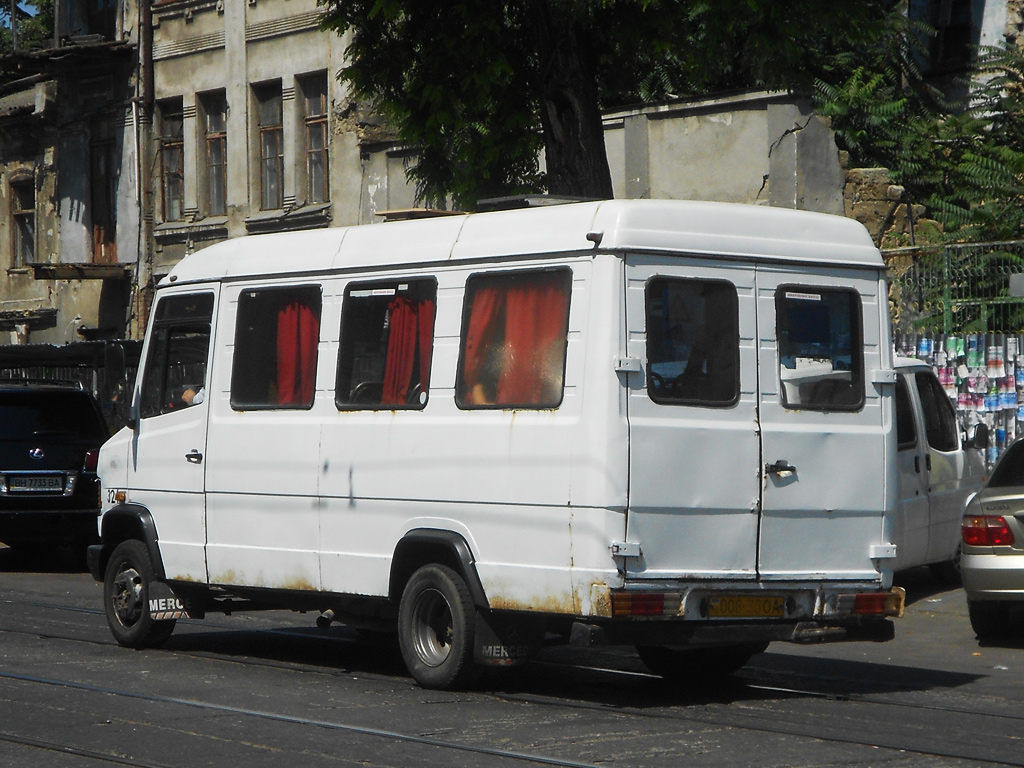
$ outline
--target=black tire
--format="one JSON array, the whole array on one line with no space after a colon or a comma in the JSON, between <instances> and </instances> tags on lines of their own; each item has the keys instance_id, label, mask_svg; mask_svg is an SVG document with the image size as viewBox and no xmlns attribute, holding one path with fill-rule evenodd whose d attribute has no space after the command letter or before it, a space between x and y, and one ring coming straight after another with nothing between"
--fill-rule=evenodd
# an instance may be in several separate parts
<instances>
[{"instance_id":1,"label":"black tire","mask_svg":"<svg viewBox=\"0 0 1024 768\"><path fill-rule=\"evenodd\" d=\"M659 646L637 646L637 652L644 664L654 673L670 681L686 685L702 685L729 675L739 670L749 661L752 656L765 650L766 645L743 645L708 648L682 649Z\"/></svg>"},{"instance_id":2,"label":"black tire","mask_svg":"<svg viewBox=\"0 0 1024 768\"><path fill-rule=\"evenodd\" d=\"M475 610L469 590L462 576L447 566L432 564L421 567L413 574L403 591L399 609L398 628L399 645L407 669L423 688L446 690L464 688L476 679L478 671L473 662L475 630Z\"/></svg>"},{"instance_id":3,"label":"black tire","mask_svg":"<svg viewBox=\"0 0 1024 768\"><path fill-rule=\"evenodd\" d=\"M933 577L943 585L952 586L957 586L961 584L961 556L959 548L953 558L947 561L931 564L929 568Z\"/></svg>"},{"instance_id":4,"label":"black tire","mask_svg":"<svg viewBox=\"0 0 1024 768\"><path fill-rule=\"evenodd\" d=\"M153 621L149 611L149 593L154 580L154 572L147 548L140 540L125 540L114 549L106 568L103 591L105 611L109 627L115 639L121 646L140 649L162 645L171 635L175 626L175 620Z\"/></svg>"},{"instance_id":5,"label":"black tire","mask_svg":"<svg viewBox=\"0 0 1024 768\"><path fill-rule=\"evenodd\" d=\"M974 601L968 600L968 608L970 623L979 641L1000 636L1007 632L1009 617L1009 603L994 601Z\"/></svg>"}]
</instances>

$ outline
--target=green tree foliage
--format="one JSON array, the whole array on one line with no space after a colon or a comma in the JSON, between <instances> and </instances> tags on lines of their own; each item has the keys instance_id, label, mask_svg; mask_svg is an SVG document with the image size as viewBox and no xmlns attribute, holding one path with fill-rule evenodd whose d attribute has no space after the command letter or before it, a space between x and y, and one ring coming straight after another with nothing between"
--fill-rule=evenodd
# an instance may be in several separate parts
<instances>
[{"instance_id":1,"label":"green tree foliage","mask_svg":"<svg viewBox=\"0 0 1024 768\"><path fill-rule=\"evenodd\" d=\"M18 52L22 53L40 48L45 40L53 36L53 0L33 0L33 2L18 3L15 21L16 27ZM11 13L12 7L9 0L0 0L0 67L0 84L16 79L23 74L13 59L15 55Z\"/></svg>"},{"instance_id":2,"label":"green tree foliage","mask_svg":"<svg viewBox=\"0 0 1024 768\"><path fill-rule=\"evenodd\" d=\"M473 0L321 0L324 27L350 36L351 44L341 78L387 117L401 139L418 148L421 160L411 171L420 200L439 201L451 196L458 206L471 209L479 198L535 191L603 197L612 194L600 120L601 109L678 96L696 96L724 89L810 87L823 60L851 44L868 44L891 0L786 0L510 0L500 3ZM536 157L543 146L546 163L543 172Z\"/></svg>"},{"instance_id":3,"label":"green tree foliage","mask_svg":"<svg viewBox=\"0 0 1024 768\"><path fill-rule=\"evenodd\" d=\"M818 112L831 118L838 137L856 165L887 167L895 180L906 188L910 202L926 205L931 216L942 224L944 232L938 239L963 241L1016 239L1024 230L1024 58L1017 49L989 49L980 52L976 64L965 74L967 99L964 103L950 103L920 75L915 54L931 32L927 28L909 23L899 12L890 15L871 45L840 53L821 70L816 80L816 105Z\"/></svg>"}]
</instances>

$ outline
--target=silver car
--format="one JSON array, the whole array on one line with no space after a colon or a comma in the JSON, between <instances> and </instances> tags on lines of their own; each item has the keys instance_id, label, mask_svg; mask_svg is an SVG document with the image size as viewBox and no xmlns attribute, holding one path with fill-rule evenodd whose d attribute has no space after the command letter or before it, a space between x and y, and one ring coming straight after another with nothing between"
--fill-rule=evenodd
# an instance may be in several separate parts
<instances>
[{"instance_id":1,"label":"silver car","mask_svg":"<svg viewBox=\"0 0 1024 768\"><path fill-rule=\"evenodd\" d=\"M979 639L997 636L1007 631L1010 611L1015 605L1024 607L1024 441L1018 441L1008 448L995 467L989 480L967 506L962 523L962 579L966 593L971 624Z\"/></svg>"}]
</instances>

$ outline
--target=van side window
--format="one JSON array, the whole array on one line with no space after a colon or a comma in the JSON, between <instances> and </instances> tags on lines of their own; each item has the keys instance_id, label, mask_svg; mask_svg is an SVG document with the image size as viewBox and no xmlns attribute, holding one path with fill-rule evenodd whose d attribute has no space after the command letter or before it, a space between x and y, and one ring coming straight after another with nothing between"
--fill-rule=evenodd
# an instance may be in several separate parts
<instances>
[{"instance_id":1,"label":"van side window","mask_svg":"<svg viewBox=\"0 0 1024 768\"><path fill-rule=\"evenodd\" d=\"M308 408L312 406L314 395L322 299L320 285L293 287L243 290L238 301L231 380L230 403L235 410L279 408Z\"/></svg>"},{"instance_id":2,"label":"van side window","mask_svg":"<svg viewBox=\"0 0 1024 768\"><path fill-rule=\"evenodd\" d=\"M919 371L915 376L924 416L926 434L929 445L937 451L956 451L959 447L959 437L956 413L948 396L933 374Z\"/></svg>"},{"instance_id":3,"label":"van side window","mask_svg":"<svg viewBox=\"0 0 1024 768\"><path fill-rule=\"evenodd\" d=\"M725 406L735 404L739 395L739 345L737 293L734 284L723 281L668 278L654 278L646 286L647 383L649 396L656 403Z\"/></svg>"},{"instance_id":4,"label":"van side window","mask_svg":"<svg viewBox=\"0 0 1024 768\"><path fill-rule=\"evenodd\" d=\"M346 290L342 312L336 395L338 408L389 409L426 406L432 353L437 286L434 279L415 279L350 285Z\"/></svg>"},{"instance_id":5,"label":"van side window","mask_svg":"<svg viewBox=\"0 0 1024 768\"><path fill-rule=\"evenodd\" d=\"M860 297L854 290L799 286L781 286L776 293L776 324L782 397L784 405L790 408L828 410L859 410L864 404L863 359Z\"/></svg>"},{"instance_id":6,"label":"van side window","mask_svg":"<svg viewBox=\"0 0 1024 768\"><path fill-rule=\"evenodd\" d=\"M494 407L557 408L562 401L572 273L567 269L481 274L472 275L467 281L459 364L456 387L456 404L467 409Z\"/></svg>"},{"instance_id":7,"label":"van side window","mask_svg":"<svg viewBox=\"0 0 1024 768\"><path fill-rule=\"evenodd\" d=\"M160 300L154 310L154 319L140 393L140 418L147 418L202 402L202 397L195 398L205 387L211 323L214 300L213 293L167 296Z\"/></svg>"},{"instance_id":8,"label":"van side window","mask_svg":"<svg viewBox=\"0 0 1024 768\"><path fill-rule=\"evenodd\" d=\"M902 450L914 447L917 442L917 438L909 389L903 376L897 376L896 387L896 418L898 450Z\"/></svg>"}]
</instances>

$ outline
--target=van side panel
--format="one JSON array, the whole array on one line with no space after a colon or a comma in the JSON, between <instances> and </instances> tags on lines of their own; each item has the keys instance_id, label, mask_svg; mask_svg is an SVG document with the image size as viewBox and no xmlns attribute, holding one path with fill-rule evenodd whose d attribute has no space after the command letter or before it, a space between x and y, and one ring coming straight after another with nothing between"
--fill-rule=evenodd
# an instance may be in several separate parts
<instances>
[{"instance_id":1,"label":"van side panel","mask_svg":"<svg viewBox=\"0 0 1024 768\"><path fill-rule=\"evenodd\" d=\"M447 268L434 271L438 284L430 392L425 410L339 410L324 420L317 482L321 499L321 565L323 590L372 595L387 595L392 553L401 537L413 529L434 528L456 531L468 541L476 559L476 567L492 607L571 613L574 609L573 585L570 578L572 521L570 505L573 458L580 441L582 406L581 393L591 265L584 260L562 260L573 268L565 394L558 410L510 409L461 410L454 402L465 283L473 269ZM333 304L345 293L341 278L327 289ZM381 273L374 277L416 277L416 273ZM337 339L338 327L324 328L324 333ZM511 268L537 267L534 263Z\"/></svg>"},{"instance_id":2,"label":"van side panel","mask_svg":"<svg viewBox=\"0 0 1024 768\"><path fill-rule=\"evenodd\" d=\"M231 406L231 380L239 294L255 284L231 283L223 286L220 321L211 380L209 438L205 460L207 489L207 559L210 584L305 590L319 590L319 506L317 496L317 473L321 422L330 415L325 398L319 396L312 409L236 410ZM309 285L317 281L291 281L277 283Z\"/></svg>"}]
</instances>

